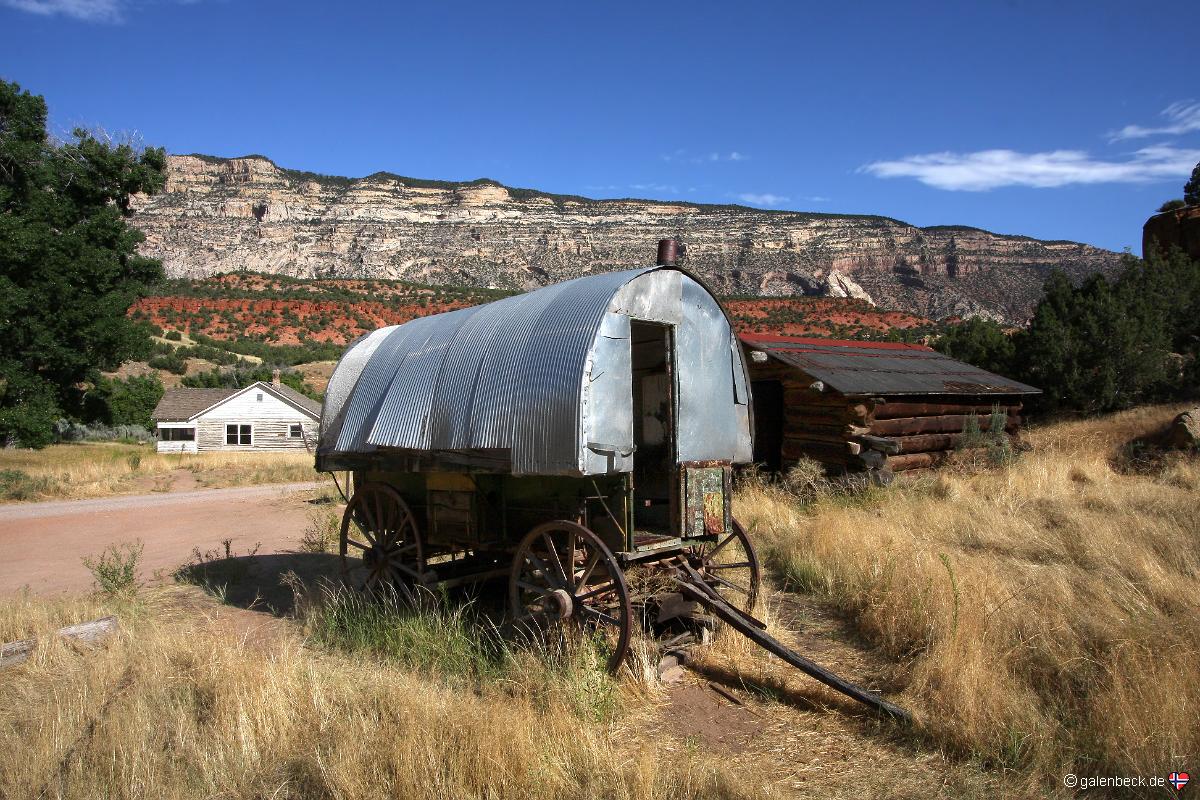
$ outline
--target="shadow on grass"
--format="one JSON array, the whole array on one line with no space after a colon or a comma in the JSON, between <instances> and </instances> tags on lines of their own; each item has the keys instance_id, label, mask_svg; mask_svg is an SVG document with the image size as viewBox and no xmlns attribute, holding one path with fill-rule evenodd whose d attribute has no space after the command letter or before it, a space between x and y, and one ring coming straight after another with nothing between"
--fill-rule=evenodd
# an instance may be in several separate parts
<instances>
[{"instance_id":1,"label":"shadow on grass","mask_svg":"<svg viewBox=\"0 0 1200 800\"><path fill-rule=\"evenodd\" d=\"M338 555L326 553L298 553L223 555L193 553L193 559L175 572L176 580L197 585L229 605L267 613L282 617L291 615L294 610L294 592L282 578L292 572L307 585L315 585L320 581L336 581L339 575L340 561Z\"/></svg>"}]
</instances>

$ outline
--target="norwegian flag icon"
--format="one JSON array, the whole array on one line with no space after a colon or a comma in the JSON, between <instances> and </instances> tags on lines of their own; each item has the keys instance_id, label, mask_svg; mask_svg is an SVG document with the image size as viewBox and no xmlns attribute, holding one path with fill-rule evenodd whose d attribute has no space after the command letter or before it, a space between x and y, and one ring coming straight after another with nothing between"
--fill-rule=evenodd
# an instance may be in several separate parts
<instances>
[{"instance_id":1,"label":"norwegian flag icon","mask_svg":"<svg viewBox=\"0 0 1200 800\"><path fill-rule=\"evenodd\" d=\"M1187 772L1172 772L1168 778L1168 782L1173 786L1176 791L1179 791L1186 786L1189 781L1190 777Z\"/></svg>"}]
</instances>

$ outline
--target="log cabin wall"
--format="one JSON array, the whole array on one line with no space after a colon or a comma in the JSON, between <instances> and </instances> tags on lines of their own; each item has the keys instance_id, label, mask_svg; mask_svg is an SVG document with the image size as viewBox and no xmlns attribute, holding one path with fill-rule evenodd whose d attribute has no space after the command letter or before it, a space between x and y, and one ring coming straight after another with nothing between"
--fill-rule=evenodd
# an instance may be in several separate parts
<instances>
[{"instance_id":1,"label":"log cabin wall","mask_svg":"<svg viewBox=\"0 0 1200 800\"><path fill-rule=\"evenodd\" d=\"M803 457L821 462L828 472L874 472L885 483L896 472L936 467L962 447L969 422L973 415L981 431L989 430L994 409L1005 413L1005 433L1012 438L1018 435L1024 396L1030 391L1005 393L981 390L974 394L900 394L881 392L842 393L825 381L777 358L762 358L762 351L748 359L755 402L755 462L774 470L786 470ZM882 385L896 379L881 371L879 381ZM849 343L857 350L869 349L871 343ZM1015 388L1032 389L1016 383Z\"/></svg>"}]
</instances>

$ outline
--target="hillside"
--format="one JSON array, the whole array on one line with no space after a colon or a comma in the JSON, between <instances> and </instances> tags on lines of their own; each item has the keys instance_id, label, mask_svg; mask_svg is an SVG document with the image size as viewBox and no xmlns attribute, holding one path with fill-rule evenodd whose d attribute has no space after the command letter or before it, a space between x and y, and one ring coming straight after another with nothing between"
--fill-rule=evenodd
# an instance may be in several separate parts
<instances>
[{"instance_id":1,"label":"hillside","mask_svg":"<svg viewBox=\"0 0 1200 800\"><path fill-rule=\"evenodd\" d=\"M1119 255L1080 243L1043 241L954 226L920 228L886 217L768 211L741 207L638 200L595 200L506 187L486 179L465 183L419 180L381 172L358 180L282 169L263 156L226 159L195 155L170 157L167 189L157 196L137 198L134 223L147 234L142 252L162 259L170 276L196 278L245 270L299 277L396 279L425 284L523 290L592 272L649 263L656 239L677 235L690 246L686 266L705 277L720 294L765 297L828 294L838 275L852 277L879 305L930 318L982 315L1019 323L1029 316L1048 270L1059 266L1075 278L1115 268Z\"/></svg>"},{"instance_id":2,"label":"hillside","mask_svg":"<svg viewBox=\"0 0 1200 800\"><path fill-rule=\"evenodd\" d=\"M241 341L235 352L271 362L302 365L307 361L326 361L338 357L341 347L370 330L423 316L487 302L509 293L501 290L460 287L427 286L399 281L343 279L304 279L256 273L233 273L196 280L178 279L165 282L156 294L138 301L129 312L136 319L148 321L166 330L180 331L188 337L186 344L195 344L190 337L201 336L227 345ZM934 329L934 322L917 315L880 309L861 299L809 297L759 298L725 298L725 306L740 331L766 331L845 338L879 338L894 330L913 337ZM210 368L209 364L196 364L189 372Z\"/></svg>"}]
</instances>

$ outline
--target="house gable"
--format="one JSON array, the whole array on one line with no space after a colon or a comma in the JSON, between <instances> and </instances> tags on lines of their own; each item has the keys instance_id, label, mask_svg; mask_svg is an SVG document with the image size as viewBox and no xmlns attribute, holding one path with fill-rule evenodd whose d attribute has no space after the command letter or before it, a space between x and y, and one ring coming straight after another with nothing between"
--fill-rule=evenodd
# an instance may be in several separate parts
<instances>
[{"instance_id":1,"label":"house gable","mask_svg":"<svg viewBox=\"0 0 1200 800\"><path fill-rule=\"evenodd\" d=\"M290 398L275 390L273 386L264 382L256 382L194 415L190 420L195 421L206 419L251 420L258 419L291 420L306 422L319 420L320 414L304 408Z\"/></svg>"}]
</instances>

